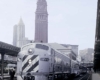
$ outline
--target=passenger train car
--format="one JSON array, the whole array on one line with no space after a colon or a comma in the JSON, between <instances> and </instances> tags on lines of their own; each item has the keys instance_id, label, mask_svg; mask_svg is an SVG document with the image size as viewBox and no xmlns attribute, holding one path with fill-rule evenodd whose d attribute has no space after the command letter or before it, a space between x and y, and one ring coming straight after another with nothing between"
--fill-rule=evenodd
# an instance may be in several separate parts
<instances>
[{"instance_id":1,"label":"passenger train car","mask_svg":"<svg viewBox=\"0 0 100 80\"><path fill-rule=\"evenodd\" d=\"M22 47L20 52L19 53L17 57L18 58L17 61L17 80L49 80L55 78L56 78L56 80L59 78L63 78L61 77L65 78L69 76L70 75L78 75L79 73L79 66L77 62L77 61L72 60L67 56L57 50L56 50L49 45L50 44L44 43L31 43L29 44L28 44Z\"/></svg>"}]
</instances>

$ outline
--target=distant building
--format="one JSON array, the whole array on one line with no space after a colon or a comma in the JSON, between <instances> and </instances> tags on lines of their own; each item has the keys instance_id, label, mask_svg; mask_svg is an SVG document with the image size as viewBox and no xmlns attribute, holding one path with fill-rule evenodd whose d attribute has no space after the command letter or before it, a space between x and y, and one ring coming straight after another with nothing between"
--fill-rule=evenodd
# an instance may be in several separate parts
<instances>
[{"instance_id":1,"label":"distant building","mask_svg":"<svg viewBox=\"0 0 100 80\"><path fill-rule=\"evenodd\" d=\"M78 61L81 62L81 56L78 55L77 58Z\"/></svg>"},{"instance_id":2,"label":"distant building","mask_svg":"<svg viewBox=\"0 0 100 80\"><path fill-rule=\"evenodd\" d=\"M8 55L5 55L4 58L4 60L13 61L17 61L17 57L12 56Z\"/></svg>"},{"instance_id":3,"label":"distant building","mask_svg":"<svg viewBox=\"0 0 100 80\"><path fill-rule=\"evenodd\" d=\"M77 59L77 55L76 54L72 49L73 48L68 48L60 44L56 43L49 43L50 46L59 51L63 53L61 54L65 54L65 55L70 57L71 59L76 60Z\"/></svg>"},{"instance_id":4,"label":"distant building","mask_svg":"<svg viewBox=\"0 0 100 80\"><path fill-rule=\"evenodd\" d=\"M17 31L18 36L17 34L17 46L20 47L24 45L25 39L25 26L22 19L21 18L18 24Z\"/></svg>"},{"instance_id":5,"label":"distant building","mask_svg":"<svg viewBox=\"0 0 100 80\"><path fill-rule=\"evenodd\" d=\"M13 45L19 47L21 47L26 44L30 43L30 39L29 41L28 38L25 37L25 25L21 17L20 20L17 26L16 24L14 27L13 34Z\"/></svg>"},{"instance_id":6,"label":"distant building","mask_svg":"<svg viewBox=\"0 0 100 80\"><path fill-rule=\"evenodd\" d=\"M80 50L79 53L80 58L81 56L81 61L85 63L92 62L93 60L94 55L93 57L94 49L90 48L86 48L88 49Z\"/></svg>"},{"instance_id":7,"label":"distant building","mask_svg":"<svg viewBox=\"0 0 100 80\"><path fill-rule=\"evenodd\" d=\"M60 44L62 45L68 49L71 49L76 55L77 57L78 55L78 45L65 44Z\"/></svg>"},{"instance_id":8,"label":"distant building","mask_svg":"<svg viewBox=\"0 0 100 80\"><path fill-rule=\"evenodd\" d=\"M40 42L47 43L48 41L48 15L47 8L47 4L46 0L38 0L37 5L37 7L35 15L35 42Z\"/></svg>"}]
</instances>

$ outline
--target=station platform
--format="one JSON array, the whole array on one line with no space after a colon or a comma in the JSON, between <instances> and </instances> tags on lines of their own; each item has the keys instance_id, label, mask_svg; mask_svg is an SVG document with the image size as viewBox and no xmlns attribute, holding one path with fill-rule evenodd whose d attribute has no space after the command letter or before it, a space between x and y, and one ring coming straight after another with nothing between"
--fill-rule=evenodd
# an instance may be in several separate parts
<instances>
[{"instance_id":1,"label":"station platform","mask_svg":"<svg viewBox=\"0 0 100 80\"><path fill-rule=\"evenodd\" d=\"M10 76L6 74L6 75L3 75L3 77L0 75L0 80L10 80ZM14 80L16 80L16 75L14 76ZM3 78L3 79L2 79Z\"/></svg>"},{"instance_id":2,"label":"station platform","mask_svg":"<svg viewBox=\"0 0 100 80\"><path fill-rule=\"evenodd\" d=\"M100 73L92 73L92 80L100 80Z\"/></svg>"}]
</instances>

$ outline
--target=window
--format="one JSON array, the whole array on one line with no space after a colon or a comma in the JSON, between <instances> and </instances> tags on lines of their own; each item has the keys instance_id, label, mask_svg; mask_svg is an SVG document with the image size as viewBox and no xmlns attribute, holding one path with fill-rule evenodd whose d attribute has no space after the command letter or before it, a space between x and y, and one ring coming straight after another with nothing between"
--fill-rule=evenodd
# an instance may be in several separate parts
<instances>
[{"instance_id":1,"label":"window","mask_svg":"<svg viewBox=\"0 0 100 80\"><path fill-rule=\"evenodd\" d=\"M40 44L36 44L36 48L47 50L49 50L49 47L45 45Z\"/></svg>"}]
</instances>

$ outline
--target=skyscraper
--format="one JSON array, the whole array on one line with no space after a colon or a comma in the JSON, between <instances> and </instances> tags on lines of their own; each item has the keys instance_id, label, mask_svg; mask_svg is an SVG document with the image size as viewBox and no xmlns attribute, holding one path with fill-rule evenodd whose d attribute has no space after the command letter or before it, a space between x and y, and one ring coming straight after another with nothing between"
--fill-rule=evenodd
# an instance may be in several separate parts
<instances>
[{"instance_id":1,"label":"skyscraper","mask_svg":"<svg viewBox=\"0 0 100 80\"><path fill-rule=\"evenodd\" d=\"M31 42L29 41L31 40L27 40L29 39L25 37L25 23L24 25L23 21L21 17L20 20L18 24L14 26L13 35L13 45L18 47L22 47L24 45Z\"/></svg>"},{"instance_id":2,"label":"skyscraper","mask_svg":"<svg viewBox=\"0 0 100 80\"><path fill-rule=\"evenodd\" d=\"M21 47L24 43L24 41L23 41L25 38L25 26L21 17L20 20L18 24L17 31L17 35L18 33L17 38L17 43L18 47Z\"/></svg>"},{"instance_id":3,"label":"skyscraper","mask_svg":"<svg viewBox=\"0 0 100 80\"><path fill-rule=\"evenodd\" d=\"M21 47L26 44L34 42L31 40L27 40L29 39L25 37L25 25L21 17L20 20L18 24L14 26L13 35L13 45L19 47Z\"/></svg>"},{"instance_id":4,"label":"skyscraper","mask_svg":"<svg viewBox=\"0 0 100 80\"><path fill-rule=\"evenodd\" d=\"M14 24L13 36L13 45L16 46L17 46L17 27L19 26L15 25Z\"/></svg>"},{"instance_id":5,"label":"skyscraper","mask_svg":"<svg viewBox=\"0 0 100 80\"><path fill-rule=\"evenodd\" d=\"M35 15L35 42L40 42L47 43L48 41L48 15L47 8L47 4L46 0L38 0L37 5L37 7Z\"/></svg>"}]
</instances>

